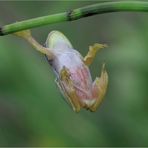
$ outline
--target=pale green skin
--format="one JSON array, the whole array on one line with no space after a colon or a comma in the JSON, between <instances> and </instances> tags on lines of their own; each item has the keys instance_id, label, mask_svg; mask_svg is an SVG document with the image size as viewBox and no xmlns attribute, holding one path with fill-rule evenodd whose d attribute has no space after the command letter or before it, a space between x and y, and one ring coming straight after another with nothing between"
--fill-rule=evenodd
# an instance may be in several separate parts
<instances>
[{"instance_id":1,"label":"pale green skin","mask_svg":"<svg viewBox=\"0 0 148 148\"><path fill-rule=\"evenodd\" d=\"M50 61L51 65L55 72L57 77L57 84L61 91L68 101L72 106L74 111L79 112L81 108L85 108L90 110L91 111L96 111L96 110L102 101L103 98L106 92L106 90L108 82L108 77L107 73L104 68L103 68L100 79L98 76L94 82L93 83L88 66L87 64L86 66L84 59L78 51L73 49L73 48L70 42L61 32L57 31L52 31L48 36L48 37L45 44L47 49L48 48L53 51L52 52L54 56L53 60ZM80 68L81 66L83 71L88 74L87 77L83 77L80 82L79 75L75 77L71 77L74 72L75 74L74 69L76 70ZM80 85L87 81L86 86ZM82 93L77 93L80 91ZM87 97L82 97L82 96L86 96ZM80 76L82 76L81 72Z\"/></svg>"},{"instance_id":2,"label":"pale green skin","mask_svg":"<svg viewBox=\"0 0 148 148\"><path fill-rule=\"evenodd\" d=\"M57 84L59 87L62 93L66 98L71 105L74 111L79 112L82 107L91 111L96 111L96 110L102 101L106 92L108 83L108 75L105 69L105 64L103 64L101 74L101 76L96 78L94 82L92 82L92 80L90 72L88 66L92 63L95 56L98 50L99 51L101 48L108 47L104 44L100 44L96 43L92 46L90 46L87 55L83 58L79 52L73 48L70 42L61 32L57 31L53 31L49 34L47 39L46 42L46 47L44 47L37 42L32 36L30 30L20 31L14 34L16 35L23 38L29 42L36 50L46 55L57 77Z\"/></svg>"}]
</instances>

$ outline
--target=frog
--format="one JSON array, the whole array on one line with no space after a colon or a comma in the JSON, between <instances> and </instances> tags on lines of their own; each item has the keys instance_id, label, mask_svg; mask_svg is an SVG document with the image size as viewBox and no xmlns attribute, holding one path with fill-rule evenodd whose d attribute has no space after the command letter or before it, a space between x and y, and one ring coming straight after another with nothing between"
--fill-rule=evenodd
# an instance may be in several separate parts
<instances>
[{"instance_id":1,"label":"frog","mask_svg":"<svg viewBox=\"0 0 148 148\"><path fill-rule=\"evenodd\" d=\"M89 68L97 54L100 49L105 48L108 46L105 44L101 44L97 43L93 44L95 45L89 46L89 50L87 54L83 57L78 50L75 49L72 45L68 38L61 32L56 30L52 31L49 33L45 43L43 47L40 43L39 43L32 37L31 32L30 30L25 30L15 33L15 35L16 35L23 38L29 42L35 49L39 51L45 55L56 76L56 80L55 81L59 89L68 103L70 104L73 110L73 111L78 112L83 108L92 112L95 112L98 108L104 99L105 95L107 91L108 83L108 74L105 67L105 63L102 64L102 67L100 76L96 77L94 81L92 79L90 71L90 68Z\"/></svg>"}]
</instances>

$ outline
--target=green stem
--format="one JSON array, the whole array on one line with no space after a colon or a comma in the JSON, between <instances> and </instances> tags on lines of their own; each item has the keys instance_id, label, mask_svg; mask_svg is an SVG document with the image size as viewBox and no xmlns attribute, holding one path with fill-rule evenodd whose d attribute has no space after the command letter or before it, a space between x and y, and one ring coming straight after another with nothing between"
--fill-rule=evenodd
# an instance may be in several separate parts
<instances>
[{"instance_id":1,"label":"green stem","mask_svg":"<svg viewBox=\"0 0 148 148\"><path fill-rule=\"evenodd\" d=\"M120 1L120 0L117 2L104 2L91 5L83 7L66 12L56 14L45 16L35 18L18 22L7 25L4 26L0 28L0 36L5 35L24 30L37 27L60 22L77 20L78 19L98 14L113 12L126 11L135 11L144 12L148 12L148 2L140 1Z\"/></svg>"}]
</instances>

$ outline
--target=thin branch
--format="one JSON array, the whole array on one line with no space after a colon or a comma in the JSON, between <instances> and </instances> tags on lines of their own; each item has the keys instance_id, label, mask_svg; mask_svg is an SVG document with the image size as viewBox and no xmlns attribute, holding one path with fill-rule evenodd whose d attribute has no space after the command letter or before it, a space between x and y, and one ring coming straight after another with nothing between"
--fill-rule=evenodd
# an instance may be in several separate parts
<instances>
[{"instance_id":1,"label":"thin branch","mask_svg":"<svg viewBox=\"0 0 148 148\"><path fill-rule=\"evenodd\" d=\"M117 2L104 2L91 5L83 7L66 12L50 15L39 17L31 19L18 22L7 25L4 26L0 28L0 36L9 34L14 33L19 31L37 27L60 22L77 20L78 19L85 17L91 16L93 15L107 13L111 12L128 11L135 11L144 12L148 12L148 2L140 1L120 1L120 0Z\"/></svg>"}]
</instances>

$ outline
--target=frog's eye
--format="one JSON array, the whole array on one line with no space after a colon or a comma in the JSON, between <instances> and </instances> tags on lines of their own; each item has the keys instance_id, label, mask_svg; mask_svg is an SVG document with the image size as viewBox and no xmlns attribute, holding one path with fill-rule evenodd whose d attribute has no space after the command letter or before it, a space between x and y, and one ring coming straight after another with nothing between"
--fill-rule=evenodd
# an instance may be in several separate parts
<instances>
[{"instance_id":1,"label":"frog's eye","mask_svg":"<svg viewBox=\"0 0 148 148\"><path fill-rule=\"evenodd\" d=\"M48 36L45 44L47 48L54 49L61 45L64 45L66 47L67 46L69 48L73 48L70 42L65 36L65 35L58 31L54 31L50 32Z\"/></svg>"}]
</instances>

